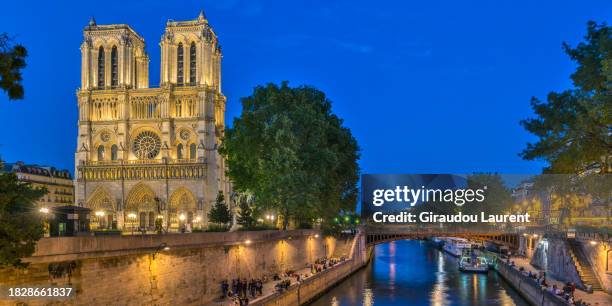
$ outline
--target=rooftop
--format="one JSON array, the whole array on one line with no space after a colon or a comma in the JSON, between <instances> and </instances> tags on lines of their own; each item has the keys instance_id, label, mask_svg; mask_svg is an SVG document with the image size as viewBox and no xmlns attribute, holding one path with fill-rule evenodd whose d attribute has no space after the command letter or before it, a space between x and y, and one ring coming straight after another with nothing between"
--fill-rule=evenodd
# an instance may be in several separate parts
<instances>
[{"instance_id":1,"label":"rooftop","mask_svg":"<svg viewBox=\"0 0 612 306\"><path fill-rule=\"evenodd\" d=\"M5 172L20 173L25 173L35 175L50 177L68 179L73 179L69 171L64 169L63 170L48 166L42 166L34 164L26 164L21 161L13 163L5 163L1 171Z\"/></svg>"}]
</instances>

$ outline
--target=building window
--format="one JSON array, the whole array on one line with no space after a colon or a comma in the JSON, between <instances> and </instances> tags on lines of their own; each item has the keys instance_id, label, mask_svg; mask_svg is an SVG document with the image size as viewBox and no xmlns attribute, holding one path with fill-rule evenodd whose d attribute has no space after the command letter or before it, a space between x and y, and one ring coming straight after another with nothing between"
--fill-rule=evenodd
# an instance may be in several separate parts
<instances>
[{"instance_id":1,"label":"building window","mask_svg":"<svg viewBox=\"0 0 612 306\"><path fill-rule=\"evenodd\" d=\"M191 86L195 85L196 81L196 46L194 42L192 42L190 48L190 71L189 82Z\"/></svg>"},{"instance_id":2,"label":"building window","mask_svg":"<svg viewBox=\"0 0 612 306\"><path fill-rule=\"evenodd\" d=\"M184 81L184 61L183 44L179 43L177 50L177 84L179 85L183 85Z\"/></svg>"},{"instance_id":3,"label":"building window","mask_svg":"<svg viewBox=\"0 0 612 306\"><path fill-rule=\"evenodd\" d=\"M195 160L196 158L196 145L193 143L192 143L189 148L190 155L189 155L191 160Z\"/></svg>"},{"instance_id":4,"label":"building window","mask_svg":"<svg viewBox=\"0 0 612 306\"><path fill-rule=\"evenodd\" d=\"M177 149L177 159L183 159L183 146L182 144L178 144Z\"/></svg>"},{"instance_id":5,"label":"building window","mask_svg":"<svg viewBox=\"0 0 612 306\"><path fill-rule=\"evenodd\" d=\"M117 160L118 147L116 145L112 145L111 150L111 160Z\"/></svg>"},{"instance_id":6,"label":"building window","mask_svg":"<svg viewBox=\"0 0 612 306\"><path fill-rule=\"evenodd\" d=\"M102 46L99 48L98 57L98 87L103 88L105 87L105 54L104 49Z\"/></svg>"},{"instance_id":7,"label":"building window","mask_svg":"<svg viewBox=\"0 0 612 306\"><path fill-rule=\"evenodd\" d=\"M118 84L118 62L117 47L113 45L111 53L111 86L115 88Z\"/></svg>"},{"instance_id":8,"label":"building window","mask_svg":"<svg viewBox=\"0 0 612 306\"><path fill-rule=\"evenodd\" d=\"M105 158L105 150L104 146L100 145L98 148L97 153L98 157L98 161L103 161Z\"/></svg>"}]
</instances>

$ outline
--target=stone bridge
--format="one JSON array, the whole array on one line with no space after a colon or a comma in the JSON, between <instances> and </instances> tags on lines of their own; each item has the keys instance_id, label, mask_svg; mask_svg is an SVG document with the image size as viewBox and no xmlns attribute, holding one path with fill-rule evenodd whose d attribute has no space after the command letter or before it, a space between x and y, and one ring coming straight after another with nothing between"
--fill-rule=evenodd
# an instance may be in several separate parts
<instances>
[{"instance_id":1,"label":"stone bridge","mask_svg":"<svg viewBox=\"0 0 612 306\"><path fill-rule=\"evenodd\" d=\"M510 247L512 249L519 249L520 237L518 233L499 231L501 230L482 230L460 229L436 228L424 228L405 226L390 226L380 227L367 225L363 227L366 234L366 240L368 244L377 244L396 240L413 239L424 239L434 237L452 237L465 238L477 242L490 241Z\"/></svg>"}]
</instances>

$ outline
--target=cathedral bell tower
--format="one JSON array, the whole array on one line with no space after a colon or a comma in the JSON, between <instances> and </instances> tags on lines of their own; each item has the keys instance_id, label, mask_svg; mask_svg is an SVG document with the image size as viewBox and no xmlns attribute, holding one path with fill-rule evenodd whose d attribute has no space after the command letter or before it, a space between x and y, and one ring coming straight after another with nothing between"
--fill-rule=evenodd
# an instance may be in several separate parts
<instances>
[{"instance_id":1,"label":"cathedral bell tower","mask_svg":"<svg viewBox=\"0 0 612 306\"><path fill-rule=\"evenodd\" d=\"M84 30L84 40L81 45L82 61L82 75L81 90L94 89L139 88L149 88L148 73L148 67L149 59L146 53L144 39L129 26L124 24L104 25L97 25L93 17Z\"/></svg>"},{"instance_id":2,"label":"cathedral bell tower","mask_svg":"<svg viewBox=\"0 0 612 306\"><path fill-rule=\"evenodd\" d=\"M176 86L205 86L214 87L217 92L221 93L221 62L222 54L218 39L213 30L209 25L203 10L195 20L183 21L175 21L169 20L166 25L165 33L162 36L160 44L161 50L161 86L172 84Z\"/></svg>"}]
</instances>

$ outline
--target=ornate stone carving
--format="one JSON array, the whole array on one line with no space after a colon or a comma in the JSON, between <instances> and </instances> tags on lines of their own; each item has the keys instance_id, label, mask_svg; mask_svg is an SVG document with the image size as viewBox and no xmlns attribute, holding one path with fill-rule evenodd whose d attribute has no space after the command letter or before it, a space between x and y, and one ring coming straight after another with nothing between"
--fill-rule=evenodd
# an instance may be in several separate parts
<instances>
[{"instance_id":1,"label":"ornate stone carving","mask_svg":"<svg viewBox=\"0 0 612 306\"><path fill-rule=\"evenodd\" d=\"M161 145L161 140L159 136L155 133L150 131L146 131L139 133L135 138L133 142L133 150L136 156L140 159L153 159L157 157L160 151Z\"/></svg>"}]
</instances>

